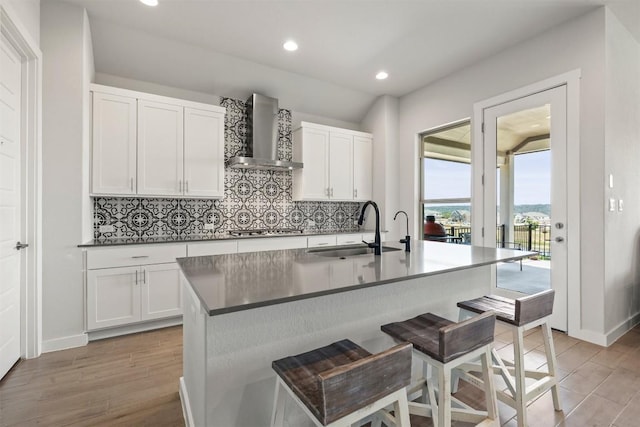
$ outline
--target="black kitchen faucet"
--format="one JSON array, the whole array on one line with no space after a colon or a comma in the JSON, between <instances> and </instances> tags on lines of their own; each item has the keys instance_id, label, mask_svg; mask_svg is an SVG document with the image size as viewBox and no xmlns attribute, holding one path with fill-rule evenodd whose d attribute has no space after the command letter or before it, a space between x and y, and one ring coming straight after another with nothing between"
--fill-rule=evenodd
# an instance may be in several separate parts
<instances>
[{"instance_id":1,"label":"black kitchen faucet","mask_svg":"<svg viewBox=\"0 0 640 427\"><path fill-rule=\"evenodd\" d=\"M364 216L366 209L369 205L372 205L375 211L376 216L375 233L375 238L374 243L367 242L363 240L363 242L367 244L369 248L374 248L374 255L381 255L381 247L380 224L380 215L378 207L376 203L372 201L368 201L364 203L360 216L358 220L358 225L362 226L364 221Z\"/></svg>"}]
</instances>

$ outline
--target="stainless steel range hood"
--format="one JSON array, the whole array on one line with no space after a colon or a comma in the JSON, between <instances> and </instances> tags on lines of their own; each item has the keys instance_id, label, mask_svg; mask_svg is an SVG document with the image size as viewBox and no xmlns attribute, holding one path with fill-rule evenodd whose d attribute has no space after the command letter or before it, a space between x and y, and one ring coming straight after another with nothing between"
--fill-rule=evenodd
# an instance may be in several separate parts
<instances>
[{"instance_id":1,"label":"stainless steel range hood","mask_svg":"<svg viewBox=\"0 0 640 427\"><path fill-rule=\"evenodd\" d=\"M303 164L299 162L293 162L278 159L278 99L257 94L253 94L247 101L247 148L246 156L233 157L228 160L227 166L233 168L239 168L269 170L289 170L302 168Z\"/></svg>"}]
</instances>

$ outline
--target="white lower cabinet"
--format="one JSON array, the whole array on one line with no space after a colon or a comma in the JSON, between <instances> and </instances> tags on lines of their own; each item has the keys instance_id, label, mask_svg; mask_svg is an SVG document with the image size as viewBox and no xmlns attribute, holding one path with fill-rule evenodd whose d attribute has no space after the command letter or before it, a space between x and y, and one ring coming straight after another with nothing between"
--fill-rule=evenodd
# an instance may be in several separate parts
<instances>
[{"instance_id":1,"label":"white lower cabinet","mask_svg":"<svg viewBox=\"0 0 640 427\"><path fill-rule=\"evenodd\" d=\"M141 315L139 277L140 268L136 267L123 267L94 270L88 270L87 275L87 330L92 330L128 324L133 322L140 321Z\"/></svg>"},{"instance_id":2,"label":"white lower cabinet","mask_svg":"<svg viewBox=\"0 0 640 427\"><path fill-rule=\"evenodd\" d=\"M87 330L93 330L130 324L136 322L178 316L182 314L182 297L179 276L179 268L176 262L172 263L131 267L124 267L87 270Z\"/></svg>"},{"instance_id":3,"label":"white lower cabinet","mask_svg":"<svg viewBox=\"0 0 640 427\"><path fill-rule=\"evenodd\" d=\"M180 285L180 270L177 263L171 263L169 264L149 265L141 268L142 273L141 296L141 320L151 320L182 315L182 288Z\"/></svg>"}]
</instances>

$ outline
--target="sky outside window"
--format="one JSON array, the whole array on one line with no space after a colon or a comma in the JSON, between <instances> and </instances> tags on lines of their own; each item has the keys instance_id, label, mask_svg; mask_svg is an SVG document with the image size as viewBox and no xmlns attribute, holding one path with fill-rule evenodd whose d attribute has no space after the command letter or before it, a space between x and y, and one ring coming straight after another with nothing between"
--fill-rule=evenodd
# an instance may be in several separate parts
<instances>
[{"instance_id":1,"label":"sky outside window","mask_svg":"<svg viewBox=\"0 0 640 427\"><path fill-rule=\"evenodd\" d=\"M440 199L465 198L470 198L471 192L471 168L470 164L441 160L427 158L423 158L423 173L424 180L423 185L424 193L423 198L427 200Z\"/></svg>"}]
</instances>

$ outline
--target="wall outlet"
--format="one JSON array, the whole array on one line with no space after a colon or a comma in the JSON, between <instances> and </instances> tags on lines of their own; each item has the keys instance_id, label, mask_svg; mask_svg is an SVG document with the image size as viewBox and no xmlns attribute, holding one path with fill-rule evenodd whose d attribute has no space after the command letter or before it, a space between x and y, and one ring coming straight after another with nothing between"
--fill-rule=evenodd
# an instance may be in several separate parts
<instances>
[{"instance_id":1,"label":"wall outlet","mask_svg":"<svg viewBox=\"0 0 640 427\"><path fill-rule=\"evenodd\" d=\"M314 220L307 220L307 226L312 227L316 226L316 224Z\"/></svg>"},{"instance_id":2,"label":"wall outlet","mask_svg":"<svg viewBox=\"0 0 640 427\"><path fill-rule=\"evenodd\" d=\"M214 230L215 228L215 224L211 223L205 223L204 225L204 229L207 230Z\"/></svg>"},{"instance_id":3,"label":"wall outlet","mask_svg":"<svg viewBox=\"0 0 640 427\"><path fill-rule=\"evenodd\" d=\"M115 232L115 227L112 225L103 225L99 226L99 231L102 233L106 233Z\"/></svg>"}]
</instances>

